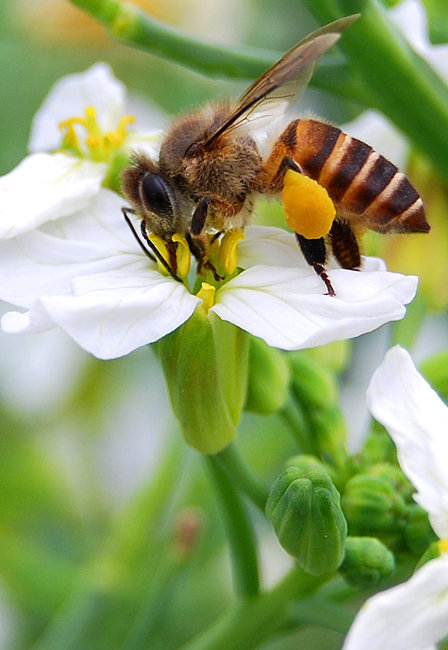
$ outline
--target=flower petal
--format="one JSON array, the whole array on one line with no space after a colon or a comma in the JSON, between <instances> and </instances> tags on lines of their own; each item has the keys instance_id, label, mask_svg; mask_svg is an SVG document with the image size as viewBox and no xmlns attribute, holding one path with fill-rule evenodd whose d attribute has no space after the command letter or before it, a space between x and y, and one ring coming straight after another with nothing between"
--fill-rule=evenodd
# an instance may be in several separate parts
<instances>
[{"instance_id":1,"label":"flower petal","mask_svg":"<svg viewBox=\"0 0 448 650\"><path fill-rule=\"evenodd\" d=\"M83 116L86 106L94 106L97 110L97 118L102 130L108 131L116 127L125 110L125 103L126 91L124 85L114 77L111 69L107 64L97 63L84 72L65 76L56 82L38 111L34 118L28 147L30 151L52 151L58 149L61 143L61 133L59 129L60 122L75 116Z\"/></svg>"},{"instance_id":2,"label":"flower petal","mask_svg":"<svg viewBox=\"0 0 448 650\"><path fill-rule=\"evenodd\" d=\"M389 321L403 318L405 311L404 306L414 297L417 286L417 278L379 270L360 272L336 269L330 273L337 297L323 295L324 288L322 282L310 267L302 268L292 268L261 266L253 266L233 279L221 288L217 294L216 305L212 308L220 317L233 323L266 341L269 345L289 350L321 345L332 341L353 337L372 330ZM377 266L377 261L372 259L372 267ZM366 260L369 267L371 260Z\"/></svg>"},{"instance_id":3,"label":"flower petal","mask_svg":"<svg viewBox=\"0 0 448 650\"><path fill-rule=\"evenodd\" d=\"M79 160L63 154L51 154L39 153L28 156L11 172L0 178L0 238L9 238L38 227L44 222L67 216L85 207L98 192L105 173L106 168L105 164Z\"/></svg>"},{"instance_id":4,"label":"flower petal","mask_svg":"<svg viewBox=\"0 0 448 650\"><path fill-rule=\"evenodd\" d=\"M122 198L112 192L102 189L87 209L69 219L48 224L41 231L34 231L0 244L0 297L14 304L30 308L27 313L8 312L2 319L3 330L10 332L33 332L59 325L76 341L89 352L101 358L111 358L123 355L136 348L158 339L170 332L190 317L200 300L189 293L183 285L169 277L162 276L142 253L121 216Z\"/></svg>"},{"instance_id":5,"label":"flower petal","mask_svg":"<svg viewBox=\"0 0 448 650\"><path fill-rule=\"evenodd\" d=\"M422 650L437 643L448 634L448 555L442 556L426 564L414 574L412 578L398 586L378 594L367 600L358 614L347 636L343 650Z\"/></svg>"},{"instance_id":6,"label":"flower petal","mask_svg":"<svg viewBox=\"0 0 448 650\"><path fill-rule=\"evenodd\" d=\"M448 538L448 476L447 472L448 452L448 408L437 394L417 371L409 354L399 346L395 346L387 354L383 362L373 376L367 394L368 406L375 419L385 426L397 446L398 457L401 467L418 491L414 498L428 513L432 527L440 538Z\"/></svg>"},{"instance_id":7,"label":"flower petal","mask_svg":"<svg viewBox=\"0 0 448 650\"><path fill-rule=\"evenodd\" d=\"M304 268L307 266L293 234L280 228L263 226L248 226L245 231L245 239L240 242L238 248L238 265L246 270L256 265L264 265L290 267L302 266Z\"/></svg>"},{"instance_id":8,"label":"flower petal","mask_svg":"<svg viewBox=\"0 0 448 650\"><path fill-rule=\"evenodd\" d=\"M60 326L83 348L98 358L105 359L120 357L142 346L158 340L178 327L191 316L200 300L188 292L183 285L154 271L143 268L138 271L125 268L119 271L78 278L74 283L74 296L52 296L38 301L54 323Z\"/></svg>"}]
</instances>

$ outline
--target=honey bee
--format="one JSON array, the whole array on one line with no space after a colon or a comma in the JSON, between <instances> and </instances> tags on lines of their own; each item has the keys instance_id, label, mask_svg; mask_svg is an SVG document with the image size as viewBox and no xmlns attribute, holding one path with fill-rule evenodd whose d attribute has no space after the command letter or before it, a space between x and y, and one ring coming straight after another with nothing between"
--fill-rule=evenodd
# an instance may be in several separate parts
<instances>
[{"instance_id":1,"label":"honey bee","mask_svg":"<svg viewBox=\"0 0 448 650\"><path fill-rule=\"evenodd\" d=\"M326 190L334 206L336 215L327 233L310 238L294 228L297 241L306 261L323 280L328 294L335 294L325 266L329 249L341 267L356 270L360 269L361 259L356 233L362 227L382 233L429 232L422 199L406 177L391 163L365 143L342 132L339 128L315 119L293 119L281 132L267 154L263 155L255 133L267 120L272 122L279 111L282 115L307 85L317 59L336 43L344 29L357 19L357 15L338 20L312 33L290 50L247 89L237 102L223 102L211 105L175 120L163 139L158 160L153 160L143 153L135 152L122 175L122 192L133 208L123 208L123 212L137 239L149 256L157 258L177 281L175 246L171 238L176 232L184 235L201 271L208 268L219 278L216 270L207 258L207 250L211 240L231 228L244 228L253 210L256 195L280 195L288 170L313 179ZM169 253L168 262L147 237L151 233L161 236ZM146 250L132 225L129 213L137 215L141 220L142 236L152 252Z\"/></svg>"}]
</instances>

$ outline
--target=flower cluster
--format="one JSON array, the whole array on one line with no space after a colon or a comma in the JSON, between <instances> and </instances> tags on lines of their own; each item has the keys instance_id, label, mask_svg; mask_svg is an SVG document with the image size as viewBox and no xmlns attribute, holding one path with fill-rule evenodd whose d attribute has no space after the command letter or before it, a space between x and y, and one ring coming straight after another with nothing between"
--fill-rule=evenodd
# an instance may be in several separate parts
<instances>
[{"instance_id":1,"label":"flower cluster","mask_svg":"<svg viewBox=\"0 0 448 650\"><path fill-rule=\"evenodd\" d=\"M440 539L438 545L439 557L424 564L408 581L369 599L361 609L346 639L344 650L357 650L365 647L371 650L381 650L385 648L425 650L444 638L448 632L448 560L446 540L448 536L448 485L446 468L448 459L448 409L437 394L416 370L408 353L398 346L390 350L382 364L373 376L368 393L369 410L379 422L384 425L395 443L401 468L416 488L415 500L427 512L434 531Z\"/></svg>"}]
</instances>

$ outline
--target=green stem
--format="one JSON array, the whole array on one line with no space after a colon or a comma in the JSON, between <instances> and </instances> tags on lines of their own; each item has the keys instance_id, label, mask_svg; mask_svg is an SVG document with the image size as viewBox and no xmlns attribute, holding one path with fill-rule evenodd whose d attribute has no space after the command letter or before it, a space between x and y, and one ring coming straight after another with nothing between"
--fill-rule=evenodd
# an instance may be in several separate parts
<instances>
[{"instance_id":1,"label":"green stem","mask_svg":"<svg viewBox=\"0 0 448 650\"><path fill-rule=\"evenodd\" d=\"M258 48L248 47L223 46L200 40L170 26L151 18L134 6L114 0L70 0L73 4L84 10L101 23L112 37L116 38L128 45L135 46L150 53L190 68L207 76L240 79L252 79L258 77L280 57L282 53ZM354 76L345 64L329 64L321 63L311 82L313 86L329 90L342 97L366 105L371 105L369 94L362 84L354 82Z\"/></svg>"},{"instance_id":2,"label":"green stem","mask_svg":"<svg viewBox=\"0 0 448 650\"><path fill-rule=\"evenodd\" d=\"M214 485L218 496L222 504L222 510L230 547L236 593L240 596L255 596L259 591L258 565L254 533L243 502L228 476L214 456L204 456Z\"/></svg>"},{"instance_id":3,"label":"green stem","mask_svg":"<svg viewBox=\"0 0 448 650\"><path fill-rule=\"evenodd\" d=\"M373 106L385 114L407 135L417 148L437 166L444 179L448 182L448 88L428 64L414 52L391 22L382 4L376 0L304 0L306 7L322 22L353 13L361 13L361 18L345 32L340 41L340 46L347 56L353 70L363 81L373 99Z\"/></svg>"},{"instance_id":4,"label":"green stem","mask_svg":"<svg viewBox=\"0 0 448 650\"><path fill-rule=\"evenodd\" d=\"M336 631L341 633L346 634L354 619L355 613L345 607L327 600L318 597L301 599L295 603L291 611L291 621L293 629L297 629L298 625L310 625Z\"/></svg>"},{"instance_id":5,"label":"green stem","mask_svg":"<svg viewBox=\"0 0 448 650\"><path fill-rule=\"evenodd\" d=\"M214 456L227 475L256 506L264 513L265 506L268 495L268 490L253 473L251 469L239 454L234 444L230 444L222 451Z\"/></svg>"},{"instance_id":6,"label":"green stem","mask_svg":"<svg viewBox=\"0 0 448 650\"><path fill-rule=\"evenodd\" d=\"M201 41L175 28L153 19L132 4L115 0L70 0L73 4L84 10L101 23L111 36L125 43L138 47L158 56L174 61L208 75L231 77L235 78L256 77L269 67L276 58L272 52L255 48L227 47Z\"/></svg>"},{"instance_id":7,"label":"green stem","mask_svg":"<svg viewBox=\"0 0 448 650\"><path fill-rule=\"evenodd\" d=\"M218 621L213 624L210 628L183 646L182 650L245 650L256 648L264 640L268 638L287 621L290 603L298 596L315 591L325 579L311 576L306 574L299 568L295 566L272 590L260 594L256 597L239 601Z\"/></svg>"}]
</instances>

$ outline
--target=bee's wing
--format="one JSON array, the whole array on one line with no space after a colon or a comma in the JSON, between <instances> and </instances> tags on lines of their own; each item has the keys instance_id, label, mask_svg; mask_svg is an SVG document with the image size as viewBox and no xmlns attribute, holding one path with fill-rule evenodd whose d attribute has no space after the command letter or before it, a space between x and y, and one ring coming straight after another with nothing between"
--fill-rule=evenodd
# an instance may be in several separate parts
<instances>
[{"instance_id":1,"label":"bee's wing","mask_svg":"<svg viewBox=\"0 0 448 650\"><path fill-rule=\"evenodd\" d=\"M260 119L267 116L271 119L286 111L287 107L296 101L308 84L313 72L315 61L337 42L342 31L359 18L359 13L335 21L313 32L292 48L278 61L250 86L240 98L233 112L226 120L208 139L206 145L210 144L230 128L234 128L250 120L259 122L254 126L259 126Z\"/></svg>"}]
</instances>

